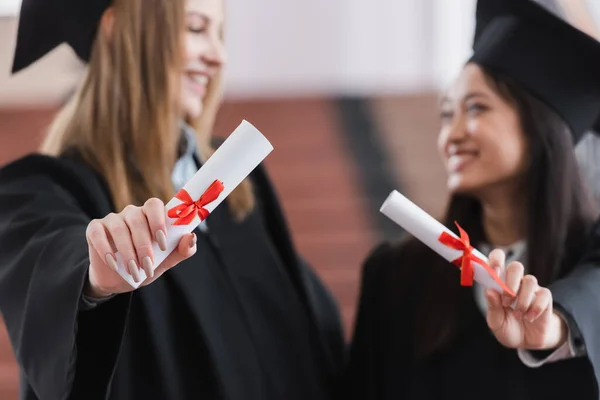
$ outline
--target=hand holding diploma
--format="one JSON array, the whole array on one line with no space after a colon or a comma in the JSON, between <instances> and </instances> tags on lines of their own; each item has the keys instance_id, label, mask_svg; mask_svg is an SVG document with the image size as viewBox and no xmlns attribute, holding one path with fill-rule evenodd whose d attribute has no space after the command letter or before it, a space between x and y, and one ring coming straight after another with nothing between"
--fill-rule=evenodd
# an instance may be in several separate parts
<instances>
[{"instance_id":1,"label":"hand holding diploma","mask_svg":"<svg viewBox=\"0 0 600 400\"><path fill-rule=\"evenodd\" d=\"M158 243L160 250L166 250L166 223L164 203L160 199L151 198L142 207L128 206L122 212L117 214L113 213L100 220L93 220L88 226L86 235L88 243L90 263L88 284L85 291L88 296L98 298L134 290L135 288L120 276L115 254L119 253L122 259L128 260L125 271L132 276L134 281L139 284L148 285L160 277L164 272L196 253L196 236L192 233L186 234L179 239L177 250L168 255L156 271L154 265L153 242ZM141 278L141 271L145 272L146 279Z\"/></svg>"},{"instance_id":2,"label":"hand holding diploma","mask_svg":"<svg viewBox=\"0 0 600 400\"><path fill-rule=\"evenodd\" d=\"M150 199L141 207L129 206L117 214L111 214L100 220L94 220L88 226L86 237L89 245L90 267L88 293L95 297L130 291L140 286L149 284L167 270L195 253L196 236L192 232L266 157L274 149L268 140L250 123L244 120L183 188L165 205L158 199Z\"/></svg>"},{"instance_id":3,"label":"hand holding diploma","mask_svg":"<svg viewBox=\"0 0 600 400\"><path fill-rule=\"evenodd\" d=\"M505 255L501 250L494 250L488 259L470 245L468 234L457 224L460 237L436 220L397 191L393 191L384 202L380 211L447 260L460 268L461 272L460 283L465 286L471 286L474 280L487 288L488 310L487 323L501 344L513 348L538 349L551 349L564 342L566 335L565 322L552 311L552 295L548 289L539 287L535 278L531 275L523 276L524 267L521 263L515 262L504 268Z\"/></svg>"},{"instance_id":4,"label":"hand holding diploma","mask_svg":"<svg viewBox=\"0 0 600 400\"><path fill-rule=\"evenodd\" d=\"M490 253L489 261L492 268L500 275L505 275L505 281L508 287L518 295L513 309L514 298L490 289L485 290L488 305L487 318L488 325L500 343L508 348L521 348L531 350L544 350L557 348L567 339L568 329L563 319L553 312L553 303L552 294L549 289L539 286L536 278L532 275L524 275L524 266L518 262L512 262L505 268L505 255L503 251L496 249Z\"/></svg>"}]
</instances>

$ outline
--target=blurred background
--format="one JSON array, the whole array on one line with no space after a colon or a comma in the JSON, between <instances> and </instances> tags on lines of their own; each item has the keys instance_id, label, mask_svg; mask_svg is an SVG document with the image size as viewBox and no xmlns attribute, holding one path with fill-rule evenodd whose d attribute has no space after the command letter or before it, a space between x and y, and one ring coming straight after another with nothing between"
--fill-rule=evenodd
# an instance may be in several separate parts
<instances>
[{"instance_id":1,"label":"blurred background","mask_svg":"<svg viewBox=\"0 0 600 400\"><path fill-rule=\"evenodd\" d=\"M348 336L353 325L361 265L371 248L381 239L397 237L402 231L378 212L379 207L391 190L398 189L435 217L442 213L446 196L443 170L435 149L438 126L438 98L469 56L474 24L475 0L383 0L371 1L347 0L227 0L227 44L229 55L226 98L218 119L215 135L226 136L244 119L249 120L271 140L275 148L266 163L283 202L297 245L338 298ZM16 33L20 0L0 0L0 166L36 149L53 115L71 93L82 75L83 67L67 46L61 47L27 70L13 77L9 75ZM546 6L589 34L600 38L600 0L539 0ZM8 339L0 321L0 400L17 400L18 371Z\"/></svg>"}]
</instances>

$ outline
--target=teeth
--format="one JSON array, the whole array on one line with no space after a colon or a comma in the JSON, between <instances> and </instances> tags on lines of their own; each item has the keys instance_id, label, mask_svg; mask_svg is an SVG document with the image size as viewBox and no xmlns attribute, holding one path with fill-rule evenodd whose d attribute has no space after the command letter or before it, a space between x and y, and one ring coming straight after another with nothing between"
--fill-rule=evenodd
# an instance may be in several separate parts
<instances>
[{"instance_id":1,"label":"teeth","mask_svg":"<svg viewBox=\"0 0 600 400\"><path fill-rule=\"evenodd\" d=\"M467 160L473 157L472 155L466 155L462 154L464 155L453 155L448 158L447 165L450 170L454 170L458 165Z\"/></svg>"},{"instance_id":2,"label":"teeth","mask_svg":"<svg viewBox=\"0 0 600 400\"><path fill-rule=\"evenodd\" d=\"M458 156L450 156L447 162L448 167L450 170L454 170L459 163L461 162L461 158Z\"/></svg>"},{"instance_id":3,"label":"teeth","mask_svg":"<svg viewBox=\"0 0 600 400\"><path fill-rule=\"evenodd\" d=\"M190 75L190 77L194 82L199 84L202 85L206 85L208 82L208 77L205 75Z\"/></svg>"}]
</instances>

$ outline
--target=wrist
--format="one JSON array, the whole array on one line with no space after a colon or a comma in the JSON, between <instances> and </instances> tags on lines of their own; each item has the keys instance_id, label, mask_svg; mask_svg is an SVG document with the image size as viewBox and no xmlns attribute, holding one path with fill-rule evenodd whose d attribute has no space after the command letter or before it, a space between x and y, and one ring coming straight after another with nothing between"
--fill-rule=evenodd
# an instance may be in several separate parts
<instances>
[{"instance_id":1,"label":"wrist","mask_svg":"<svg viewBox=\"0 0 600 400\"><path fill-rule=\"evenodd\" d=\"M565 320L561 317L555 312L553 312L551 318L550 333L551 331L550 339L548 344L544 349L550 350L555 349L563 345L567 341L568 337L568 327Z\"/></svg>"},{"instance_id":2,"label":"wrist","mask_svg":"<svg viewBox=\"0 0 600 400\"><path fill-rule=\"evenodd\" d=\"M83 294L88 297L94 299L101 299L109 297L113 295L113 293L107 292L101 289L92 283L89 277L84 286L83 290Z\"/></svg>"}]
</instances>

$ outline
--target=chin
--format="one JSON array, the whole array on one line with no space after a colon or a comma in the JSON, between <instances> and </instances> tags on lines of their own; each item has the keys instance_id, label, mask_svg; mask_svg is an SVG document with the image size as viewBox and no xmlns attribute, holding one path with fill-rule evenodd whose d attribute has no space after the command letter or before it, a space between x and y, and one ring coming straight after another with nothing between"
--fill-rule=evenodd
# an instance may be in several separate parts
<instances>
[{"instance_id":1,"label":"chin","mask_svg":"<svg viewBox=\"0 0 600 400\"><path fill-rule=\"evenodd\" d=\"M197 100L198 101L191 102L187 102L183 104L183 113L185 118L190 120L194 120L200 117L203 109L201 101Z\"/></svg>"},{"instance_id":2,"label":"chin","mask_svg":"<svg viewBox=\"0 0 600 400\"><path fill-rule=\"evenodd\" d=\"M450 194L472 194L477 191L480 185L473 182L463 175L450 175L447 180L447 189Z\"/></svg>"}]
</instances>

